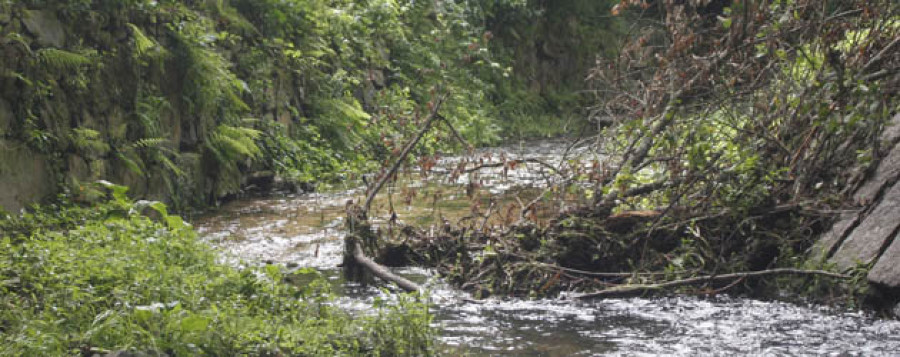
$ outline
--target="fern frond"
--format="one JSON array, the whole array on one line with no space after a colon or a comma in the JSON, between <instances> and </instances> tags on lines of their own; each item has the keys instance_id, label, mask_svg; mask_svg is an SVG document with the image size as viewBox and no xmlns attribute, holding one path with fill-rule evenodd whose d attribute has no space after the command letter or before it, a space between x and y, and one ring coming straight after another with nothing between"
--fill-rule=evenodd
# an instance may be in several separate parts
<instances>
[{"instance_id":1,"label":"fern frond","mask_svg":"<svg viewBox=\"0 0 900 357\"><path fill-rule=\"evenodd\" d=\"M351 121L357 122L370 119L370 114L361 109L358 102L354 100L352 104L347 102L343 100L334 100L329 103L337 110L337 112L341 114Z\"/></svg>"},{"instance_id":2,"label":"fern frond","mask_svg":"<svg viewBox=\"0 0 900 357\"><path fill-rule=\"evenodd\" d=\"M164 134L160 120L164 109L171 109L171 105L165 98L156 96L142 94L138 99L137 104L136 116L144 132L144 137L158 137Z\"/></svg>"},{"instance_id":3,"label":"fern frond","mask_svg":"<svg viewBox=\"0 0 900 357\"><path fill-rule=\"evenodd\" d=\"M152 158L163 166L163 167L179 177L184 176L184 171L180 168L170 159L166 156L160 153Z\"/></svg>"},{"instance_id":4,"label":"fern frond","mask_svg":"<svg viewBox=\"0 0 900 357\"><path fill-rule=\"evenodd\" d=\"M238 161L248 157L254 159L260 156L262 152L260 148L256 143L256 139L261 135L261 132L255 129L225 125L220 125L215 132L207 136L207 146L211 149L218 162L225 164Z\"/></svg>"},{"instance_id":5,"label":"fern frond","mask_svg":"<svg viewBox=\"0 0 900 357\"><path fill-rule=\"evenodd\" d=\"M222 0L218 0L213 4L209 4L212 11L222 19L235 28L249 33L260 34L259 30L249 21L245 18L235 9Z\"/></svg>"},{"instance_id":6,"label":"fern frond","mask_svg":"<svg viewBox=\"0 0 900 357\"><path fill-rule=\"evenodd\" d=\"M74 70L80 67L92 63L89 57L76 53L53 48L45 48L37 51L36 54L39 63L48 69L58 71Z\"/></svg>"},{"instance_id":7,"label":"fern frond","mask_svg":"<svg viewBox=\"0 0 900 357\"><path fill-rule=\"evenodd\" d=\"M128 170L140 176L144 176L144 171L142 168L142 163L140 159L136 158L132 159L122 152L116 152L115 155L125 166Z\"/></svg>"},{"instance_id":8,"label":"fern frond","mask_svg":"<svg viewBox=\"0 0 900 357\"><path fill-rule=\"evenodd\" d=\"M143 138L131 143L126 146L126 150L137 149L139 150L144 149L153 148L157 148L161 147L170 140L163 138Z\"/></svg>"},{"instance_id":9,"label":"fern frond","mask_svg":"<svg viewBox=\"0 0 900 357\"><path fill-rule=\"evenodd\" d=\"M2 68L0 71L0 77L5 77L15 79L17 79L21 81L29 87L33 86L33 82L26 77L20 73L7 68Z\"/></svg>"},{"instance_id":10,"label":"fern frond","mask_svg":"<svg viewBox=\"0 0 900 357\"><path fill-rule=\"evenodd\" d=\"M156 57L160 55L165 54L165 50L160 45L150 38L145 35L135 24L127 23L128 27L131 29L134 40L134 53L136 57Z\"/></svg>"},{"instance_id":11,"label":"fern frond","mask_svg":"<svg viewBox=\"0 0 900 357\"><path fill-rule=\"evenodd\" d=\"M235 73L231 71L232 64L219 53L196 41L182 35L176 34L182 64L185 68L185 87L186 99L194 106L190 109L195 112L200 120L210 122L214 120L216 116L235 116L244 111L248 111L249 107L240 99L240 95L245 89L245 83L239 80Z\"/></svg>"},{"instance_id":12,"label":"fern frond","mask_svg":"<svg viewBox=\"0 0 900 357\"><path fill-rule=\"evenodd\" d=\"M34 53L31 48L29 43L21 34L14 32L4 37L4 44L13 43L17 43L22 46L22 47L29 55L33 55Z\"/></svg>"},{"instance_id":13,"label":"fern frond","mask_svg":"<svg viewBox=\"0 0 900 357\"><path fill-rule=\"evenodd\" d=\"M72 144L76 150L84 154L91 155L103 155L110 151L110 145L102 140L100 132L92 129L82 128L75 128L70 136Z\"/></svg>"}]
</instances>

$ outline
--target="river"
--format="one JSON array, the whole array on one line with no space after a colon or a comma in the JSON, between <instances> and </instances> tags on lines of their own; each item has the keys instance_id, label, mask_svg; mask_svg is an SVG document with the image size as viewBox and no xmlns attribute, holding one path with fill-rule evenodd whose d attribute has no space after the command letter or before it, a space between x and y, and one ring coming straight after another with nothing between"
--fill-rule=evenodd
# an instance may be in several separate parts
<instances>
[{"instance_id":1,"label":"river","mask_svg":"<svg viewBox=\"0 0 900 357\"><path fill-rule=\"evenodd\" d=\"M593 301L498 299L476 301L448 287L428 270L409 268L397 272L426 285L431 290L435 325L440 332L438 349L443 355L488 356L707 355L822 355L845 356L900 355L900 321L876 319L864 313L817 306L723 296L710 298L674 297L611 299ZM331 282L339 297L335 303L350 311L362 311L376 298L390 298L380 289L343 281L339 274L344 209L349 199L358 202L364 193L357 187L349 187L326 193L280 194L234 201L193 222L203 238L224 252L222 258L235 264L283 264L290 268L314 268ZM435 165L425 174L419 171L406 172L374 205L375 221L386 221L392 208L401 221L426 226L463 217L474 210L472 202L480 206L493 202L501 207L535 197L555 178L543 164L501 165L448 180L447 175L464 157L435 158ZM553 140L522 143L503 148L483 149L466 156L470 161L488 165L517 157L555 165L565 161L573 165L586 165L594 159L586 150Z\"/></svg>"}]
</instances>

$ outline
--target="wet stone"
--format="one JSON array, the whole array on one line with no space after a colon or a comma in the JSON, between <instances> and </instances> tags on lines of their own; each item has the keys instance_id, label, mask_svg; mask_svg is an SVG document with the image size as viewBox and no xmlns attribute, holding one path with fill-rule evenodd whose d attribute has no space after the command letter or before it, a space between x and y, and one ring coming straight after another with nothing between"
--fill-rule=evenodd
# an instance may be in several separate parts
<instances>
[{"instance_id":1,"label":"wet stone","mask_svg":"<svg viewBox=\"0 0 900 357\"><path fill-rule=\"evenodd\" d=\"M895 288L900 287L900 241L895 236L891 244L868 274L868 280L874 283L881 284L888 287Z\"/></svg>"},{"instance_id":2,"label":"wet stone","mask_svg":"<svg viewBox=\"0 0 900 357\"><path fill-rule=\"evenodd\" d=\"M900 185L895 185L886 193L884 198L878 205L847 238L830 260L841 270L852 268L858 263L868 264L877 258L879 252L887 240L892 238L895 231L900 224Z\"/></svg>"},{"instance_id":3,"label":"wet stone","mask_svg":"<svg viewBox=\"0 0 900 357\"><path fill-rule=\"evenodd\" d=\"M882 145L892 145L900 140L900 113L898 113L886 124L883 132L880 138Z\"/></svg>"},{"instance_id":4,"label":"wet stone","mask_svg":"<svg viewBox=\"0 0 900 357\"><path fill-rule=\"evenodd\" d=\"M900 145L896 145L882 161L871 178L863 186L858 189L854 195L854 201L863 204L869 204L877 199L880 192L889 184L895 182L900 174Z\"/></svg>"},{"instance_id":5,"label":"wet stone","mask_svg":"<svg viewBox=\"0 0 900 357\"><path fill-rule=\"evenodd\" d=\"M834 247L838 246L843 240L851 229L856 226L859 220L859 215L855 213L851 214L844 214L833 224L831 229L822 236L813 246L810 250L810 259L817 261L826 258L830 258L829 253L833 251Z\"/></svg>"}]
</instances>

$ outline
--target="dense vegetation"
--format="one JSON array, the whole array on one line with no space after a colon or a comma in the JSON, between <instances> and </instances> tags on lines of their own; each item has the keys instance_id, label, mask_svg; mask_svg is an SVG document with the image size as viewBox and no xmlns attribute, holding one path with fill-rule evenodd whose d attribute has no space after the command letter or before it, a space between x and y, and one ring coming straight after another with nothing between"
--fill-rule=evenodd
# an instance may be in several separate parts
<instances>
[{"instance_id":1,"label":"dense vegetation","mask_svg":"<svg viewBox=\"0 0 900 357\"><path fill-rule=\"evenodd\" d=\"M132 202L124 196L127 188L106 183L97 188L108 192L109 200L91 207L78 207L64 204L42 207L20 217L0 222L0 356L91 355L132 348L148 354L161 353L174 355L423 355L432 347L427 307L403 298L395 302L379 302L367 315L353 317L330 304L328 285L323 279L299 287L282 283L283 273L278 266L239 269L221 263L217 253L197 239L192 229L177 216L170 216L160 202Z\"/></svg>"},{"instance_id":2,"label":"dense vegetation","mask_svg":"<svg viewBox=\"0 0 900 357\"><path fill-rule=\"evenodd\" d=\"M368 200L396 174L401 163L418 161L427 173L437 154L526 136L576 133L596 160L588 164L579 157L551 166L555 185L506 209L481 212L474 193L470 219L428 230L402 229L404 261L435 266L451 283L482 296L498 293L538 297L565 291L644 292L670 286L702 285L698 292L715 293L738 287L757 294L789 289L796 295L855 304L866 291L864 264L844 273L804 254L839 209L853 205L851 194L882 155L879 136L889 118L900 111L900 11L895 1L727 0L594 1L230 0L187 1L159 0L0 0L0 167L24 154L51 178L53 198L16 216L0 211L0 355L90 354L128 348L179 355L417 355L431 352L428 308L406 300L380 306L372 316L350 316L330 306L324 283L286 286L277 267L238 269L224 265L167 206L179 212L215 204L275 175L290 182L314 184L348 180L362 173L378 173ZM463 163L450 176L470 174L492 164L510 168L524 162L485 163L477 158ZM798 274L798 279L748 278L742 271ZM487 225L491 214L515 218L497 226ZM160 200L131 202L124 194L127 186L136 197ZM368 201L357 215L346 221L367 220ZM377 241L368 227L359 235ZM478 192L474 179L465 189Z\"/></svg>"},{"instance_id":3,"label":"dense vegetation","mask_svg":"<svg viewBox=\"0 0 900 357\"><path fill-rule=\"evenodd\" d=\"M40 168L16 178L24 187L35 181L51 181L31 198L47 202L9 215L0 206L0 305L0 355L92 354L127 348L172 354L332 355L336 354L397 355L426 353L430 347L429 317L421 304L382 305L373 316L350 317L328 305L328 293L320 282L298 288L282 284L278 268L235 270L216 261L216 255L159 201L131 203L124 195L126 185L136 197L165 201L178 212L204 207L241 192L257 173L274 174L291 182L328 183L373 170L400 150L403 140L418 128L436 95L447 95L442 107L442 123L414 150L420 155L491 143L514 136L559 134L583 121L555 118L580 112L577 79L598 53L612 51L595 40L597 32L614 32L613 21L584 18L575 27L561 24L586 9L597 15L609 9L587 1L572 1L572 6L552 7L533 1L284 1L280 0L178 1L0 0L0 153L8 163L24 157L27 168ZM558 61L577 57L575 67ZM565 50L547 57L549 47Z\"/></svg>"},{"instance_id":4,"label":"dense vegetation","mask_svg":"<svg viewBox=\"0 0 900 357\"><path fill-rule=\"evenodd\" d=\"M372 1L105 1L0 1L0 47L0 92L4 100L0 136L45 156L58 188L88 202L94 194L86 184L102 178L133 187L134 194L168 200L178 209L203 206L239 192L250 171L272 171L287 179L302 182L326 182L370 169L399 149L399 141L421 123L420 115L436 91L450 93L442 115L468 143L458 144L446 126L431 134L416 151L424 153L498 141L502 129L510 135L561 133L560 125L542 125L540 120L578 111L578 100L568 99L571 79L580 76L600 46L582 47L577 38L592 39L595 33L612 33L611 21L586 19L574 29L564 48L585 48L566 57L578 59L579 66L531 58L555 44L550 40L531 42L518 49L511 43L522 36L543 38L560 26L588 5L544 14L544 5L519 1L490 2ZM597 13L607 7L587 6ZM492 43L496 33L505 43Z\"/></svg>"},{"instance_id":5,"label":"dense vegetation","mask_svg":"<svg viewBox=\"0 0 900 357\"><path fill-rule=\"evenodd\" d=\"M829 273L830 264L807 255L814 241L841 209L859 209L852 195L885 152L880 137L890 118L900 111L900 47L900 8L893 1L621 1L611 10L618 16L635 17L616 57L599 59L589 75L595 97L593 121L606 128L590 139L590 152L602 154L590 166L577 159L561 163L554 171L559 182L533 201L509 208L517 212L511 226L489 227L478 218L441 231L406 231L413 261L436 266L454 283L478 294L552 295L562 291L601 291L584 297L635 294L699 284L698 293L742 291L765 296L795 296L856 306L869 295L893 305L898 297L888 289L871 294L864 275L871 266L864 262L842 274ZM744 271L800 275L794 279L748 277ZM544 219L535 214L542 206L553 211ZM458 172L483 168L477 161ZM511 167L521 162L510 160L499 164Z\"/></svg>"}]
</instances>

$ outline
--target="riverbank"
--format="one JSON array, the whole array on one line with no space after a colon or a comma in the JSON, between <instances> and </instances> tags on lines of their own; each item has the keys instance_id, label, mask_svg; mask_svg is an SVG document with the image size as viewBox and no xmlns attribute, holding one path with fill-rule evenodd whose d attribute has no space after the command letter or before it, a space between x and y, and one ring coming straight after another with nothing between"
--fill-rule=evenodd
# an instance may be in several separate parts
<instances>
[{"instance_id":1,"label":"riverbank","mask_svg":"<svg viewBox=\"0 0 900 357\"><path fill-rule=\"evenodd\" d=\"M100 187L111 199L89 207L66 203L35 208L21 216L0 218L0 356L42 355L47 356L80 355L103 355L121 350L173 356L190 355L382 355L415 356L431 354L433 333L429 325L431 317L426 306L404 297L371 305L362 313L352 315L334 305L328 284L320 276L302 285L285 285L283 267L276 265L239 268L222 263L220 254L199 240L191 226L168 214L161 203L132 202L124 196L124 186Z\"/></svg>"}]
</instances>

